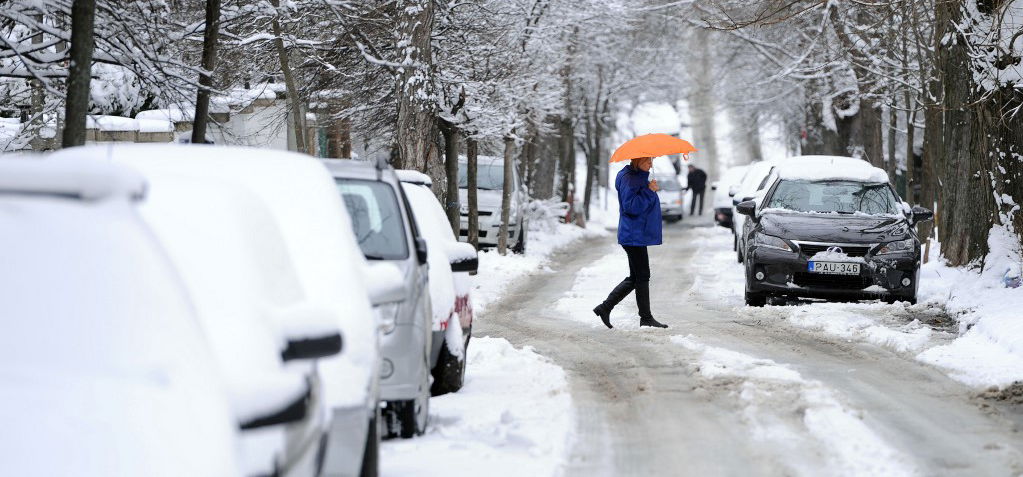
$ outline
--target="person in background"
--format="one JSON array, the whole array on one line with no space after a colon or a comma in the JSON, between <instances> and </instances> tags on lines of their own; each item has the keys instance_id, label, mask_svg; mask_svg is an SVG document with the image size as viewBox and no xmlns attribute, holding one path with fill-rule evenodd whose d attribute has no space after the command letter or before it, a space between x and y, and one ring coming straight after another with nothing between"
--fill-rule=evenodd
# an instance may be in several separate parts
<instances>
[{"instance_id":1,"label":"person in background","mask_svg":"<svg viewBox=\"0 0 1023 477\"><path fill-rule=\"evenodd\" d=\"M634 290L640 315L640 326L667 328L667 326L654 319L651 313L649 291L650 271L647 247L662 244L662 221L659 197L656 193L658 189L657 180L649 181L649 175L653 158L647 157L634 159L618 173L615 183L618 195L620 216L618 230L618 241L627 254L630 274L612 290L605 301L592 310L608 328L613 328L610 322L610 313L615 306Z\"/></svg>"},{"instance_id":2,"label":"person in background","mask_svg":"<svg viewBox=\"0 0 1023 477\"><path fill-rule=\"evenodd\" d=\"M690 216L693 216L696 209L697 200L699 200L699 215L702 215L703 203L707 178L707 174L702 170L692 165L688 165L688 184L687 188L693 192L690 209Z\"/></svg>"}]
</instances>

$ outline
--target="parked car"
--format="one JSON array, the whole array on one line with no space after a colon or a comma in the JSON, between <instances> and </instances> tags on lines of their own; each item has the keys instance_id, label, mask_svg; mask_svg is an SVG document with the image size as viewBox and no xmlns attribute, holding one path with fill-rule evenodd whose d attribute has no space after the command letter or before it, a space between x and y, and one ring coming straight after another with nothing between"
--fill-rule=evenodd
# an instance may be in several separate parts
<instances>
[{"instance_id":1,"label":"parked car","mask_svg":"<svg viewBox=\"0 0 1023 477\"><path fill-rule=\"evenodd\" d=\"M87 148L97 154L148 169L217 181L226 185L234 184L250 191L266 208L283 239L286 255L297 277L301 293L326 313L332 314L345 339L343 353L316 361L315 366L296 363L288 366L314 370L323 392L323 409L328 431L322 447L321 464L323 475L351 475L361 472L374 473L377 464L379 392L378 312L371 305L383 306L401 298L401 284L394 269L392 274L367 264L354 240L347 215L330 174L319 160L300 154L261 149L199 145L117 145ZM269 262L279 267L281 259Z\"/></svg>"},{"instance_id":2,"label":"parked car","mask_svg":"<svg viewBox=\"0 0 1023 477\"><path fill-rule=\"evenodd\" d=\"M353 236L365 257L370 261L391 263L399 267L402 274L405 300L386 309L386 321L381 338L381 352L383 359L380 385L388 434L408 438L424 433L428 422L430 375L434 344L432 306L429 290L428 249L394 170L384 163L329 159L324 161L336 181L336 194L342 198L352 222Z\"/></svg>"},{"instance_id":3,"label":"parked car","mask_svg":"<svg viewBox=\"0 0 1023 477\"><path fill-rule=\"evenodd\" d=\"M743 177L732 198L733 206L733 247L736 252L737 260L740 264L744 261L745 239L744 232L746 217L738 213L736 207L741 202L751 200L759 193L763 191L768 184L768 178L779 163L779 159L756 162L750 165Z\"/></svg>"},{"instance_id":4,"label":"parked car","mask_svg":"<svg viewBox=\"0 0 1023 477\"><path fill-rule=\"evenodd\" d=\"M0 166L0 249L6 251L0 271L0 298L4 318L0 327L1 418L4 428L4 457L0 462L0 474L24 476L72 475L94 477L119 475L180 476L241 476L240 459L236 451L238 426L215 359L178 274L135 209L147 189L141 176L127 169L74 156L65 160L3 157ZM280 412L267 405L255 420Z\"/></svg>"},{"instance_id":5,"label":"parked car","mask_svg":"<svg viewBox=\"0 0 1023 477\"><path fill-rule=\"evenodd\" d=\"M432 352L432 374L434 379L431 391L434 396L460 390L464 380L466 351L470 339L474 315L470 291L471 285L469 274L477 272L478 256L476 250L470 244L459 242L456 238L446 215L441 205L428 187L404 182L402 187L408 197L417 224L428 245L430 261L430 290L433 315L434 346Z\"/></svg>"},{"instance_id":6,"label":"parked car","mask_svg":"<svg viewBox=\"0 0 1023 477\"><path fill-rule=\"evenodd\" d=\"M341 350L339 318L306 299L276 223L262 201L247 188L212 178L201 177L133 160L150 182L150 196L141 212L182 274L230 389L234 408L240 421L248 423L266 406L303 409L302 418L284 427L249 430L250 425L243 425L242 441L246 475L310 476L318 473L318 451L327 427L320 379L314 367L286 367L286 363L332 356Z\"/></svg>"},{"instance_id":7,"label":"parked car","mask_svg":"<svg viewBox=\"0 0 1023 477\"><path fill-rule=\"evenodd\" d=\"M727 169L718 181L714 182L711 187L714 192L713 201L715 223L720 226L731 229L733 225L733 196L738 193L738 187L743 177L748 169L748 166L740 166Z\"/></svg>"},{"instance_id":8,"label":"parked car","mask_svg":"<svg viewBox=\"0 0 1023 477\"><path fill-rule=\"evenodd\" d=\"M658 174L653 177L657 181L659 188L657 194L660 200L661 214L664 221L673 222L681 221L683 217L683 197L684 191L677 177L673 174Z\"/></svg>"},{"instance_id":9,"label":"parked car","mask_svg":"<svg viewBox=\"0 0 1023 477\"><path fill-rule=\"evenodd\" d=\"M885 172L859 159L824 156L806 156L789 160L776 168L773 181L762 199L744 201L737 206L738 211L748 217L749 241L746 251L746 303L751 306L763 306L771 297L782 296L833 299L882 299L889 302L901 301L916 302L921 254L920 241L913 227L918 222L931 219L932 211L919 207L910 208L898 198Z\"/></svg>"},{"instance_id":10,"label":"parked car","mask_svg":"<svg viewBox=\"0 0 1023 477\"><path fill-rule=\"evenodd\" d=\"M479 247L497 247L500 234L503 188L504 190L504 158L488 156L478 156L477 175L477 192L479 227ZM507 244L514 253L524 253L526 248L528 227L526 209L529 199L513 166L511 201ZM461 206L461 219L458 240L468 241L468 216L467 187L468 181L466 160L463 156L458 163L459 199Z\"/></svg>"}]
</instances>

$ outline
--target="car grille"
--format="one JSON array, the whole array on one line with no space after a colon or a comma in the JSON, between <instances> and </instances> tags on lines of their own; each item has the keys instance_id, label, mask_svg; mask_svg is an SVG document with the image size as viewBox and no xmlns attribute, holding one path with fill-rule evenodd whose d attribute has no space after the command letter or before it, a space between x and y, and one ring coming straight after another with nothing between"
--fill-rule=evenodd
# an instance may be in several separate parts
<instances>
[{"instance_id":1,"label":"car grille","mask_svg":"<svg viewBox=\"0 0 1023 477\"><path fill-rule=\"evenodd\" d=\"M826 251L827 249L837 245L803 244L799 244L799 246L802 251L807 257L811 257L820 252ZM870 248L869 246L836 246L842 249L842 252L851 257L865 257Z\"/></svg>"},{"instance_id":2,"label":"car grille","mask_svg":"<svg viewBox=\"0 0 1023 477\"><path fill-rule=\"evenodd\" d=\"M793 278L794 283L802 287L859 290L866 288L873 284L872 280L866 276L855 276L824 274L804 272L796 272Z\"/></svg>"}]
</instances>

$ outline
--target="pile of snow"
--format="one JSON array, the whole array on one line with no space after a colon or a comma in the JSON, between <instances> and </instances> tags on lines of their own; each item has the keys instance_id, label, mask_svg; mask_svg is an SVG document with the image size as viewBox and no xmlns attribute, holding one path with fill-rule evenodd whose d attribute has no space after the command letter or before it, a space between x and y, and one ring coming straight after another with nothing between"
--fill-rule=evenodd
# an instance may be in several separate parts
<instances>
[{"instance_id":1,"label":"pile of snow","mask_svg":"<svg viewBox=\"0 0 1023 477\"><path fill-rule=\"evenodd\" d=\"M834 250L822 250L808 259L811 261L821 261L842 262L861 263L865 263L865 260L861 257L851 257L845 253Z\"/></svg>"},{"instance_id":2,"label":"pile of snow","mask_svg":"<svg viewBox=\"0 0 1023 477\"><path fill-rule=\"evenodd\" d=\"M761 359L729 350L703 345L690 336L672 336L672 342L700 354L699 361L692 366L702 377L737 387L734 394L743 407L742 418L751 429L753 438L775 448L771 453L781 457L779 463L796 475L899 476L916 474L916 470L906 457L889 445L865 424L861 411L850 409L843 405L832 391L820 382L803 378L799 372L768 359ZM800 459L785 459L785 455L799 455Z\"/></svg>"},{"instance_id":3,"label":"pile of snow","mask_svg":"<svg viewBox=\"0 0 1023 477\"><path fill-rule=\"evenodd\" d=\"M919 359L947 370L953 378L972 386L1004 386L1023 379L1023 319L1020 311L1023 307L1023 288L1009 288L1004 285L1003 280L1019 274L1021 259L1018 243L1011 232L1002 227L994 227L989 234L989 254L986 258L984 271L948 267L942 260L933 260L923 266L921 273L920 303L933 306L941 306L958 320L960 337L949 344L933 348L919 355ZM931 256L938 256L939 247L932 244Z\"/></svg>"},{"instance_id":4,"label":"pile of snow","mask_svg":"<svg viewBox=\"0 0 1023 477\"><path fill-rule=\"evenodd\" d=\"M550 231L531 229L527 235L527 252L523 255L515 255L510 252L504 256L500 255L495 248L479 253L479 273L474 277L473 298L477 314L482 313L488 304L500 298L511 282L522 277L536 273L548 273L553 272L547 265L554 253L582 239L605 236L609 233L601 227L590 226L583 228L570 224L558 224Z\"/></svg>"},{"instance_id":5,"label":"pile of snow","mask_svg":"<svg viewBox=\"0 0 1023 477\"><path fill-rule=\"evenodd\" d=\"M792 180L820 181L827 180L846 180L873 183L889 183L889 177L884 170L874 167L864 160L847 157L833 156L800 156L791 158L778 162L775 171L781 179Z\"/></svg>"},{"instance_id":6,"label":"pile of snow","mask_svg":"<svg viewBox=\"0 0 1023 477\"><path fill-rule=\"evenodd\" d=\"M564 371L527 347L519 350L503 339L484 337L473 339L469 346L464 387L458 392L430 399L431 425L424 436L409 440L395 440L384 442L381 449L381 474L387 476L444 475L448 477L477 477L483 473L489 477L526 475L533 476L561 475L572 443L575 416Z\"/></svg>"}]
</instances>

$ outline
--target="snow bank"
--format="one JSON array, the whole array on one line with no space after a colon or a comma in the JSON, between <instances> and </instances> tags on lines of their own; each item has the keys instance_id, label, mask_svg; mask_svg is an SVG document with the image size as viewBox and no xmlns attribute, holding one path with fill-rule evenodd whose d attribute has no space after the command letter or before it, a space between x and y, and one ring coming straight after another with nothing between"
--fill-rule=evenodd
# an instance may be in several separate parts
<instances>
[{"instance_id":1,"label":"snow bank","mask_svg":"<svg viewBox=\"0 0 1023 477\"><path fill-rule=\"evenodd\" d=\"M562 474L572 442L575 417L564 371L528 348L516 349L503 339L485 337L473 339L469 346L464 387L458 392L431 399L431 426L424 436L410 440L395 440L384 442L381 449L381 476L443 475L447 477L469 476L476 477L483 473L489 477L510 476L548 476Z\"/></svg>"},{"instance_id":2,"label":"snow bank","mask_svg":"<svg viewBox=\"0 0 1023 477\"><path fill-rule=\"evenodd\" d=\"M558 223L552 230L530 230L527 236L527 252L523 255L508 254L502 257L495 248L479 253L479 272L474 278L474 292L473 299L477 314L482 313L488 304L499 299L512 281L530 274L552 272L547 266L552 254L581 239L604 236L609 233L601 227L592 225L584 229L575 225Z\"/></svg>"},{"instance_id":3,"label":"snow bank","mask_svg":"<svg viewBox=\"0 0 1023 477\"><path fill-rule=\"evenodd\" d=\"M729 350L703 345L690 336L672 336L672 342L700 354L699 361L692 366L693 370L709 380L729 383L738 388L733 394L742 404L742 418L750 427L754 438L780 450L771 452L795 475L889 476L914 475L916 471L909 459L890 446L867 426L860 411L847 408L831 390L818 381L805 379L797 371L768 359L761 359ZM799 455L799 459L787 459L785 455Z\"/></svg>"},{"instance_id":4,"label":"snow bank","mask_svg":"<svg viewBox=\"0 0 1023 477\"><path fill-rule=\"evenodd\" d=\"M919 359L947 370L953 378L972 386L1002 386L1023 380L1023 308L1023 288L1008 288L1001 284L1006 275L1019 274L1021 255L1013 235L1003 227L994 227L989 236L989 254L985 261L984 271L948 267L942 260L934 260L924 265L921 274L920 303L934 306L941 306L958 320L960 337L949 344L937 347L920 354ZM937 256L940 249L932 244L931 256Z\"/></svg>"},{"instance_id":5,"label":"snow bank","mask_svg":"<svg viewBox=\"0 0 1023 477\"><path fill-rule=\"evenodd\" d=\"M826 180L848 180L875 183L889 183L889 177L884 170L871 166L868 162L854 158L835 156L800 156L778 162L775 171L781 179L817 181Z\"/></svg>"}]
</instances>

